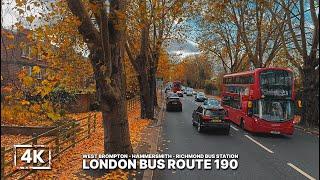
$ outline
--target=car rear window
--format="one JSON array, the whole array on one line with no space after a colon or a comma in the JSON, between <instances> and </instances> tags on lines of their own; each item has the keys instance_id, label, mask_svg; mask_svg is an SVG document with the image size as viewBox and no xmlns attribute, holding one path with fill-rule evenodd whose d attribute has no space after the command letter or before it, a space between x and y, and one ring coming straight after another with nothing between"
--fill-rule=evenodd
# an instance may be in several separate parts
<instances>
[{"instance_id":1,"label":"car rear window","mask_svg":"<svg viewBox=\"0 0 320 180\"><path fill-rule=\"evenodd\" d=\"M207 110L205 111L205 115L210 116L220 116L224 115L224 110L222 109L218 110Z\"/></svg>"}]
</instances>

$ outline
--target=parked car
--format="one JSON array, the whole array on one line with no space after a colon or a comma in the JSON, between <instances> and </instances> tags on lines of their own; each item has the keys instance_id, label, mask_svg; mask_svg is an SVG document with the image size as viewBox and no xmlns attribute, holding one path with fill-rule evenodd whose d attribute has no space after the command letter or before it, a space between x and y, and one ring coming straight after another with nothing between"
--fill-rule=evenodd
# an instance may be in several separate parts
<instances>
[{"instance_id":1,"label":"parked car","mask_svg":"<svg viewBox=\"0 0 320 180\"><path fill-rule=\"evenodd\" d=\"M207 99L204 93L202 92L198 92L196 96L195 97L195 101L198 102L204 102L206 99L207 101Z\"/></svg>"},{"instance_id":2,"label":"parked car","mask_svg":"<svg viewBox=\"0 0 320 180\"><path fill-rule=\"evenodd\" d=\"M176 92L179 97L183 97L183 91L178 91Z\"/></svg>"},{"instance_id":3,"label":"parked car","mask_svg":"<svg viewBox=\"0 0 320 180\"><path fill-rule=\"evenodd\" d=\"M166 105L166 109L167 111L171 111L175 110L176 111L180 111L181 113L182 109L182 104L178 95L176 94L175 94L171 95L171 96L167 98Z\"/></svg>"},{"instance_id":4,"label":"parked car","mask_svg":"<svg viewBox=\"0 0 320 180\"><path fill-rule=\"evenodd\" d=\"M186 91L186 95L188 96L192 96L193 94L193 89L192 88L188 88Z\"/></svg>"},{"instance_id":5,"label":"parked car","mask_svg":"<svg viewBox=\"0 0 320 180\"><path fill-rule=\"evenodd\" d=\"M193 126L196 126L198 132L203 132L204 128L219 129L223 129L225 134L229 135L230 127L230 122L224 118L226 114L225 111L221 105L216 106L212 105L200 105L197 109L193 111L192 118L192 122Z\"/></svg>"}]
</instances>

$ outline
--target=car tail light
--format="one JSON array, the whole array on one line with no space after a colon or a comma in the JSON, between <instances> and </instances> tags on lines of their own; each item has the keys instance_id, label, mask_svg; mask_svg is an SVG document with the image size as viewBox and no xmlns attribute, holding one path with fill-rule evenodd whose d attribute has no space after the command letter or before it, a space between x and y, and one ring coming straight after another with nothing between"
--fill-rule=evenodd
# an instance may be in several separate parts
<instances>
[{"instance_id":1,"label":"car tail light","mask_svg":"<svg viewBox=\"0 0 320 180\"><path fill-rule=\"evenodd\" d=\"M211 117L207 115L202 115L202 120L204 121L208 121L212 120L212 117Z\"/></svg>"}]
</instances>

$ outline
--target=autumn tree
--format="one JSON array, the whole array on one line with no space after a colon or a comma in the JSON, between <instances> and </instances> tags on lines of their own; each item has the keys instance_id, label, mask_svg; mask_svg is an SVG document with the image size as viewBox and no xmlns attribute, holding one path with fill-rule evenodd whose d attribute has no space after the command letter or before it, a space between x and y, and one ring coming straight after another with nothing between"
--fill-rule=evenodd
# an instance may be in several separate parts
<instances>
[{"instance_id":1,"label":"autumn tree","mask_svg":"<svg viewBox=\"0 0 320 180\"><path fill-rule=\"evenodd\" d=\"M172 67L172 63L170 61L168 53L164 50L161 50L160 52L158 64L157 73L157 77L161 77L166 82L170 80L170 68Z\"/></svg>"},{"instance_id":2,"label":"autumn tree","mask_svg":"<svg viewBox=\"0 0 320 180\"><path fill-rule=\"evenodd\" d=\"M200 55L190 56L183 59L178 63L174 65L173 72L172 76L183 81L183 83L189 86L197 88L204 88L204 87L206 80L210 80L213 74L213 68L212 63L206 55L202 54Z\"/></svg>"},{"instance_id":3,"label":"autumn tree","mask_svg":"<svg viewBox=\"0 0 320 180\"><path fill-rule=\"evenodd\" d=\"M204 1L201 6L208 6L201 14L199 23L201 32L198 36L198 40L200 45L200 49L213 55L213 57L219 60L222 66L225 73L236 72L241 70L241 66L247 58L243 44L240 37L240 32L237 27L232 21L230 14L224 3L220 2Z\"/></svg>"},{"instance_id":4,"label":"autumn tree","mask_svg":"<svg viewBox=\"0 0 320 180\"><path fill-rule=\"evenodd\" d=\"M126 16L125 17L126 4L126 0L117 0L109 1L109 3L102 1L92 1L88 4L79 0L68 0L67 5L74 16L78 18L80 22L78 29L88 47L90 53L89 57L94 71L94 75L96 82L96 89L100 99L100 109L103 115L104 137L104 149L106 153L132 153L132 149L129 137L126 102L125 91L125 76L123 66L124 53ZM93 17L95 21L91 21Z\"/></svg>"},{"instance_id":5,"label":"autumn tree","mask_svg":"<svg viewBox=\"0 0 320 180\"><path fill-rule=\"evenodd\" d=\"M277 16L277 24L284 24L286 28L282 31L281 40L283 43L283 48L287 58L293 65L298 68L301 76L302 84L302 119L301 123L308 126L313 125L319 125L319 100L318 102L319 95L319 13L317 13L317 9L319 9L319 3L313 0L307 1L302 0L290 1L278 0L274 2L281 6L281 12L285 15L285 19L281 16Z\"/></svg>"},{"instance_id":6,"label":"autumn tree","mask_svg":"<svg viewBox=\"0 0 320 180\"><path fill-rule=\"evenodd\" d=\"M177 29L178 24L180 23L188 7L188 1L184 0L177 0L173 1L165 0L158 1L134 0L130 1L127 13L129 17L127 33L128 37L126 47L126 51L133 66L137 73L140 90L141 114L141 118L146 118L153 119L154 115L154 106L157 105L156 92L156 76L160 54L161 49L164 41L171 38L172 31Z\"/></svg>"},{"instance_id":7,"label":"autumn tree","mask_svg":"<svg viewBox=\"0 0 320 180\"><path fill-rule=\"evenodd\" d=\"M202 48L215 54L222 62L225 71L234 72L242 70L242 64L248 61L251 63L250 65L256 68L261 67L268 67L274 59L281 48L281 43L280 36L283 29L283 24L276 24L276 17L273 12L274 12L280 16L281 7L277 4L272 2L262 1L209 1L205 0L202 6L206 5L205 10L201 10L202 19L201 23L204 31L200 36L202 40Z\"/></svg>"}]
</instances>

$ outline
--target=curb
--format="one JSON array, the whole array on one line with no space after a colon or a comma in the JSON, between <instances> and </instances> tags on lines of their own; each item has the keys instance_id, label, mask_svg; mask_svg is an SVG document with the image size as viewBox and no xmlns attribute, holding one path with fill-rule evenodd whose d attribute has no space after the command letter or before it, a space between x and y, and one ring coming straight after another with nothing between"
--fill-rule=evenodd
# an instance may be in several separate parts
<instances>
[{"instance_id":1,"label":"curb","mask_svg":"<svg viewBox=\"0 0 320 180\"><path fill-rule=\"evenodd\" d=\"M160 108L157 119L158 119L157 123L153 126L155 127L159 127L159 129L157 133L157 135L155 139L154 143L151 144L150 153L154 154L157 153L157 150L161 133L162 131L162 124L165 110L164 112L164 108L165 102L163 99L163 101ZM153 178L153 174L154 170L146 169L143 174L142 180L152 180Z\"/></svg>"},{"instance_id":2,"label":"curb","mask_svg":"<svg viewBox=\"0 0 320 180\"><path fill-rule=\"evenodd\" d=\"M308 133L315 135L318 135L319 137L319 131L313 130L306 128L303 127L298 125L293 126L297 129L301 130Z\"/></svg>"}]
</instances>

